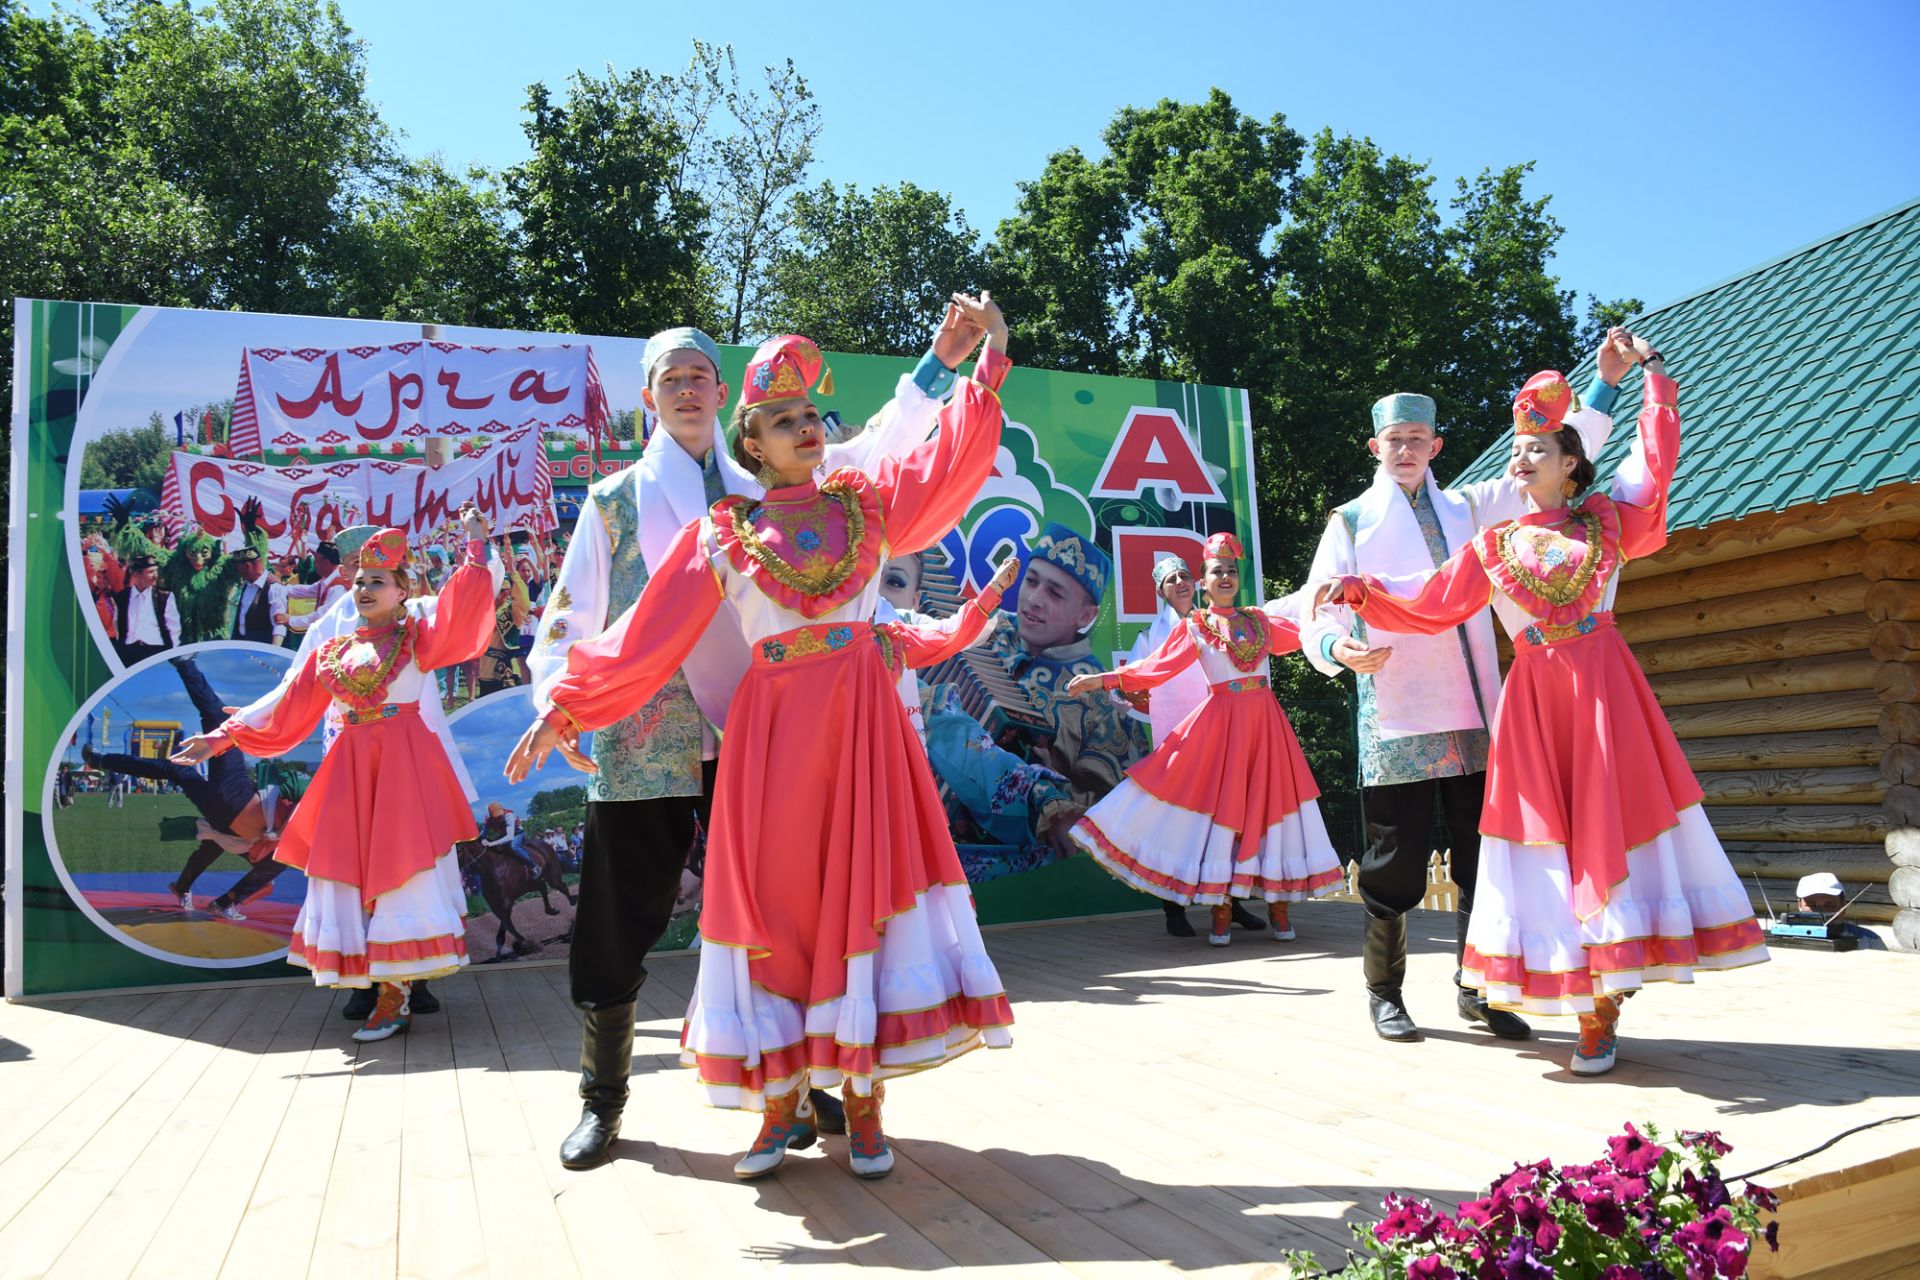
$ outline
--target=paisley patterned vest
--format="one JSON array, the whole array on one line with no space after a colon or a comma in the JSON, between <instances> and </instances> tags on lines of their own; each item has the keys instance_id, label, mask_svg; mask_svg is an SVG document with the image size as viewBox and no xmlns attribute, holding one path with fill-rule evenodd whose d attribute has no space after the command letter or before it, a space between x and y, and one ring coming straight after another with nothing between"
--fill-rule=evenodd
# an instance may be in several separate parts
<instances>
[{"instance_id":1,"label":"paisley patterned vest","mask_svg":"<svg viewBox=\"0 0 1920 1280\"><path fill-rule=\"evenodd\" d=\"M595 802L641 800L702 794L703 718L684 674L678 673L633 715L593 734L592 756L600 770L588 782L588 799ZM609 626L636 601L648 577L639 542L634 478L630 469L594 481L589 490L610 538L610 565L606 616Z\"/></svg>"}]
</instances>

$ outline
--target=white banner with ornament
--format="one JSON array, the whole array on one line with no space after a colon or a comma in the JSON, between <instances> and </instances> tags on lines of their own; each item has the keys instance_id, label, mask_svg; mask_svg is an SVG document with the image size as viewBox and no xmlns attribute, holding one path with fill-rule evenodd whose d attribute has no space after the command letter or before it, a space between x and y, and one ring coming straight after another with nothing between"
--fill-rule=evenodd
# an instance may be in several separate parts
<instances>
[{"instance_id":1,"label":"white banner with ornament","mask_svg":"<svg viewBox=\"0 0 1920 1280\"><path fill-rule=\"evenodd\" d=\"M505 437L521 431L554 432L600 440L608 418L607 401L589 345L486 347L430 341L412 341L390 345L337 348L249 348L243 351L229 438L230 451L238 457L258 457L267 451L353 454L397 452L396 446L418 445L433 437L461 441Z\"/></svg>"},{"instance_id":2,"label":"white banner with ornament","mask_svg":"<svg viewBox=\"0 0 1920 1280\"><path fill-rule=\"evenodd\" d=\"M529 427L505 436L435 469L419 463L365 457L280 467L186 450L173 451L161 502L169 517L185 527L198 528L232 546L240 546L239 509L249 497L262 504L261 525L275 554L300 554L343 528L361 524L405 528L414 543L443 540L454 528L461 504L474 501L497 535L516 528L545 534L554 528L552 475L537 431Z\"/></svg>"}]
</instances>

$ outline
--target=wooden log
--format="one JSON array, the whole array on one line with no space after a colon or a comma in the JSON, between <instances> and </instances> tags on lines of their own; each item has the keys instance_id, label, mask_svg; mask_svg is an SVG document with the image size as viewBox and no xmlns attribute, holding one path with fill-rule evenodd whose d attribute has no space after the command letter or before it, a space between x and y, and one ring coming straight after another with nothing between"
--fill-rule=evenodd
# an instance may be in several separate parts
<instances>
[{"instance_id":1,"label":"wooden log","mask_svg":"<svg viewBox=\"0 0 1920 1280\"><path fill-rule=\"evenodd\" d=\"M1775 805L1771 806L1711 806L1706 811L1717 833L1725 840L1802 843L1816 841L1870 845L1885 840L1887 826L1878 808L1861 805Z\"/></svg>"},{"instance_id":2,"label":"wooden log","mask_svg":"<svg viewBox=\"0 0 1920 1280\"><path fill-rule=\"evenodd\" d=\"M1865 610L1873 622L1920 620L1920 582L1886 580L1867 584L1864 596ZM1863 576L1859 581L1866 583Z\"/></svg>"},{"instance_id":3,"label":"wooden log","mask_svg":"<svg viewBox=\"0 0 1920 1280\"><path fill-rule=\"evenodd\" d=\"M1827 693L1875 687L1883 666L1865 653L1847 653L1809 658L1780 660L1660 674L1649 677L1649 683L1663 706L1681 706L1795 694Z\"/></svg>"},{"instance_id":4,"label":"wooden log","mask_svg":"<svg viewBox=\"0 0 1920 1280\"><path fill-rule=\"evenodd\" d=\"M1907 951L1920 951L1920 910L1901 908L1891 922L1896 948Z\"/></svg>"},{"instance_id":5,"label":"wooden log","mask_svg":"<svg viewBox=\"0 0 1920 1280\"><path fill-rule=\"evenodd\" d=\"M1920 744L1920 705L1909 703L1893 703L1882 706L1877 718L1879 732L1883 740L1889 743Z\"/></svg>"},{"instance_id":6,"label":"wooden log","mask_svg":"<svg viewBox=\"0 0 1920 1280\"><path fill-rule=\"evenodd\" d=\"M1920 867L1899 867L1894 869L1889 881L1889 893L1894 903L1903 908L1920 909Z\"/></svg>"},{"instance_id":7,"label":"wooden log","mask_svg":"<svg viewBox=\"0 0 1920 1280\"><path fill-rule=\"evenodd\" d=\"M1724 846L1732 865L1745 878L1757 874L1764 879L1798 880L1802 876L1819 872L1831 872L1846 882L1886 883L1895 868L1881 847L1873 845L1840 845L1813 843L1792 843L1726 842Z\"/></svg>"},{"instance_id":8,"label":"wooden log","mask_svg":"<svg viewBox=\"0 0 1920 1280\"><path fill-rule=\"evenodd\" d=\"M1870 581L1920 579L1920 542L1906 538L1895 540L1861 541L1862 555L1860 570ZM1841 546L1837 543L1825 545Z\"/></svg>"},{"instance_id":9,"label":"wooden log","mask_svg":"<svg viewBox=\"0 0 1920 1280\"><path fill-rule=\"evenodd\" d=\"M1920 787L1905 785L1895 785L1887 789L1881 801L1882 811L1889 827L1920 827Z\"/></svg>"},{"instance_id":10,"label":"wooden log","mask_svg":"<svg viewBox=\"0 0 1920 1280\"><path fill-rule=\"evenodd\" d=\"M1889 829L1884 844L1885 851L1891 863L1900 866L1920 866L1920 827L1896 826Z\"/></svg>"},{"instance_id":11,"label":"wooden log","mask_svg":"<svg viewBox=\"0 0 1920 1280\"><path fill-rule=\"evenodd\" d=\"M1863 612L1837 617L1727 631L1706 630L1683 638L1633 645L1633 655L1647 674L1852 652L1869 646L1869 623ZM1872 655L1883 661L1891 659L1877 651ZM1916 634L1916 647L1920 649L1920 634ZM1878 624L1883 627L1907 624Z\"/></svg>"},{"instance_id":12,"label":"wooden log","mask_svg":"<svg viewBox=\"0 0 1920 1280\"><path fill-rule=\"evenodd\" d=\"M1617 623L1629 644L1715 634L1723 631L1858 613L1865 608L1870 591L1886 588L1898 593L1913 585L1920 595L1920 585L1900 583L1871 584L1857 573L1819 582L1753 591L1747 594L1665 607L1620 616ZM1886 615L1907 617L1904 613Z\"/></svg>"},{"instance_id":13,"label":"wooden log","mask_svg":"<svg viewBox=\"0 0 1920 1280\"><path fill-rule=\"evenodd\" d=\"M1909 662L1887 662L1879 664L1874 674L1873 687L1883 702L1909 702L1920 701L1920 664Z\"/></svg>"},{"instance_id":14,"label":"wooden log","mask_svg":"<svg viewBox=\"0 0 1920 1280\"><path fill-rule=\"evenodd\" d=\"M1868 623L1868 647L1870 655L1883 662L1902 662L1920 659L1920 627L1908 622L1894 621L1882 621Z\"/></svg>"},{"instance_id":15,"label":"wooden log","mask_svg":"<svg viewBox=\"0 0 1920 1280\"><path fill-rule=\"evenodd\" d=\"M1920 785L1920 747L1912 744L1897 743L1886 745L1880 759L1879 770L1882 778L1890 784Z\"/></svg>"},{"instance_id":16,"label":"wooden log","mask_svg":"<svg viewBox=\"0 0 1920 1280\"><path fill-rule=\"evenodd\" d=\"M1856 535L1871 527L1920 526L1920 483L1884 486L1867 494L1848 495L1817 504L1804 504L1780 511L1760 512L1738 520L1671 532L1667 545L1656 556L1630 561L1623 571L1627 579L1649 578L1673 572Z\"/></svg>"},{"instance_id":17,"label":"wooden log","mask_svg":"<svg viewBox=\"0 0 1920 1280\"><path fill-rule=\"evenodd\" d=\"M1624 581L1618 593L1616 612L1636 613L1668 606L1748 594L1759 584L1775 587L1824 582L1859 573L1868 548L1859 538L1850 537L1657 576L1641 580Z\"/></svg>"},{"instance_id":18,"label":"wooden log","mask_svg":"<svg viewBox=\"0 0 1920 1280\"><path fill-rule=\"evenodd\" d=\"M1828 767L1877 763L1886 747L1873 727L1798 733L1771 733L1685 740L1681 745L1695 773L1763 768Z\"/></svg>"},{"instance_id":19,"label":"wooden log","mask_svg":"<svg viewBox=\"0 0 1920 1280\"><path fill-rule=\"evenodd\" d=\"M1858 727L1880 723L1882 736L1886 738L1885 713L1896 708L1884 707L1869 689L1825 694L1812 694L1670 708L1666 715L1676 735L1683 739L1773 732L1778 733ZM1891 741L1920 741L1920 707L1914 707L1915 738L1887 738Z\"/></svg>"},{"instance_id":20,"label":"wooden log","mask_svg":"<svg viewBox=\"0 0 1920 1280\"><path fill-rule=\"evenodd\" d=\"M1883 804L1889 789L1876 768L1863 765L1840 768L1772 769L1713 772L1698 777L1708 805L1779 804Z\"/></svg>"}]
</instances>

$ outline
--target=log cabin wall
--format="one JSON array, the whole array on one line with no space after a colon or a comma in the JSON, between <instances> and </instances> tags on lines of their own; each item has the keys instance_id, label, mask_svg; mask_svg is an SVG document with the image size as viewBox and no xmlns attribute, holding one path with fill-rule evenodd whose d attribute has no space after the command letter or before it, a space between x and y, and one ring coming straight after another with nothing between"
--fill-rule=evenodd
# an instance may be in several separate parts
<instances>
[{"instance_id":1,"label":"log cabin wall","mask_svg":"<svg viewBox=\"0 0 1920 1280\"><path fill-rule=\"evenodd\" d=\"M1709 816L1764 917L1756 876L1776 912L1792 905L1797 878L1812 871L1834 871L1852 892L1867 887L1851 914L1864 921L1893 924L1901 945L1920 948L1920 485L1902 484L1832 501L1681 531L1659 555L1627 565L1617 600L1618 624L1643 668L1702 784Z\"/></svg>"}]
</instances>

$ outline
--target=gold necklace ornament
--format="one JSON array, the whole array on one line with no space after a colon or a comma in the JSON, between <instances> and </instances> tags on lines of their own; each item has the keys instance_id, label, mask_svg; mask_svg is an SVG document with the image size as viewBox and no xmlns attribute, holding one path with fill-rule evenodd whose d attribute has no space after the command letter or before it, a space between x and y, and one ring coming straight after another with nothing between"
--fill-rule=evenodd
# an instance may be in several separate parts
<instances>
[{"instance_id":1,"label":"gold necklace ornament","mask_svg":"<svg viewBox=\"0 0 1920 1280\"><path fill-rule=\"evenodd\" d=\"M844 584L858 565L866 530L865 516L858 496L846 482L830 479L820 487L818 494L839 502L845 518L847 539L843 554L834 563L810 568L799 568L788 563L766 545L749 519L749 512L759 510L758 504L735 503L730 514L732 532L747 555L779 585L808 596L824 596Z\"/></svg>"},{"instance_id":2,"label":"gold necklace ornament","mask_svg":"<svg viewBox=\"0 0 1920 1280\"><path fill-rule=\"evenodd\" d=\"M1514 539L1522 530L1540 527L1516 524L1508 526L1497 538L1496 547L1501 561L1521 586L1549 604L1558 607L1570 606L1579 600L1591 582L1603 558L1601 539L1601 519L1596 515L1582 510L1572 515L1584 528L1586 535L1586 553L1579 567L1566 579L1557 583L1541 579L1522 563L1512 544ZM1554 530L1553 537L1566 541L1564 534Z\"/></svg>"},{"instance_id":3,"label":"gold necklace ornament","mask_svg":"<svg viewBox=\"0 0 1920 1280\"><path fill-rule=\"evenodd\" d=\"M1235 609L1231 618L1196 610L1198 628L1209 645L1224 652L1238 671L1253 671L1266 654L1268 643L1265 616L1257 610ZM1246 622L1251 634L1238 634L1233 624L1237 622Z\"/></svg>"},{"instance_id":4,"label":"gold necklace ornament","mask_svg":"<svg viewBox=\"0 0 1920 1280\"><path fill-rule=\"evenodd\" d=\"M344 702L357 709L365 710L384 702L388 686L396 669L411 656L413 635L411 618L404 618L394 630L390 645L382 652L377 642L380 637L340 636L321 645L317 660L326 682ZM376 653L378 659L370 665L348 667L345 661L346 654L357 645L367 645Z\"/></svg>"}]
</instances>

